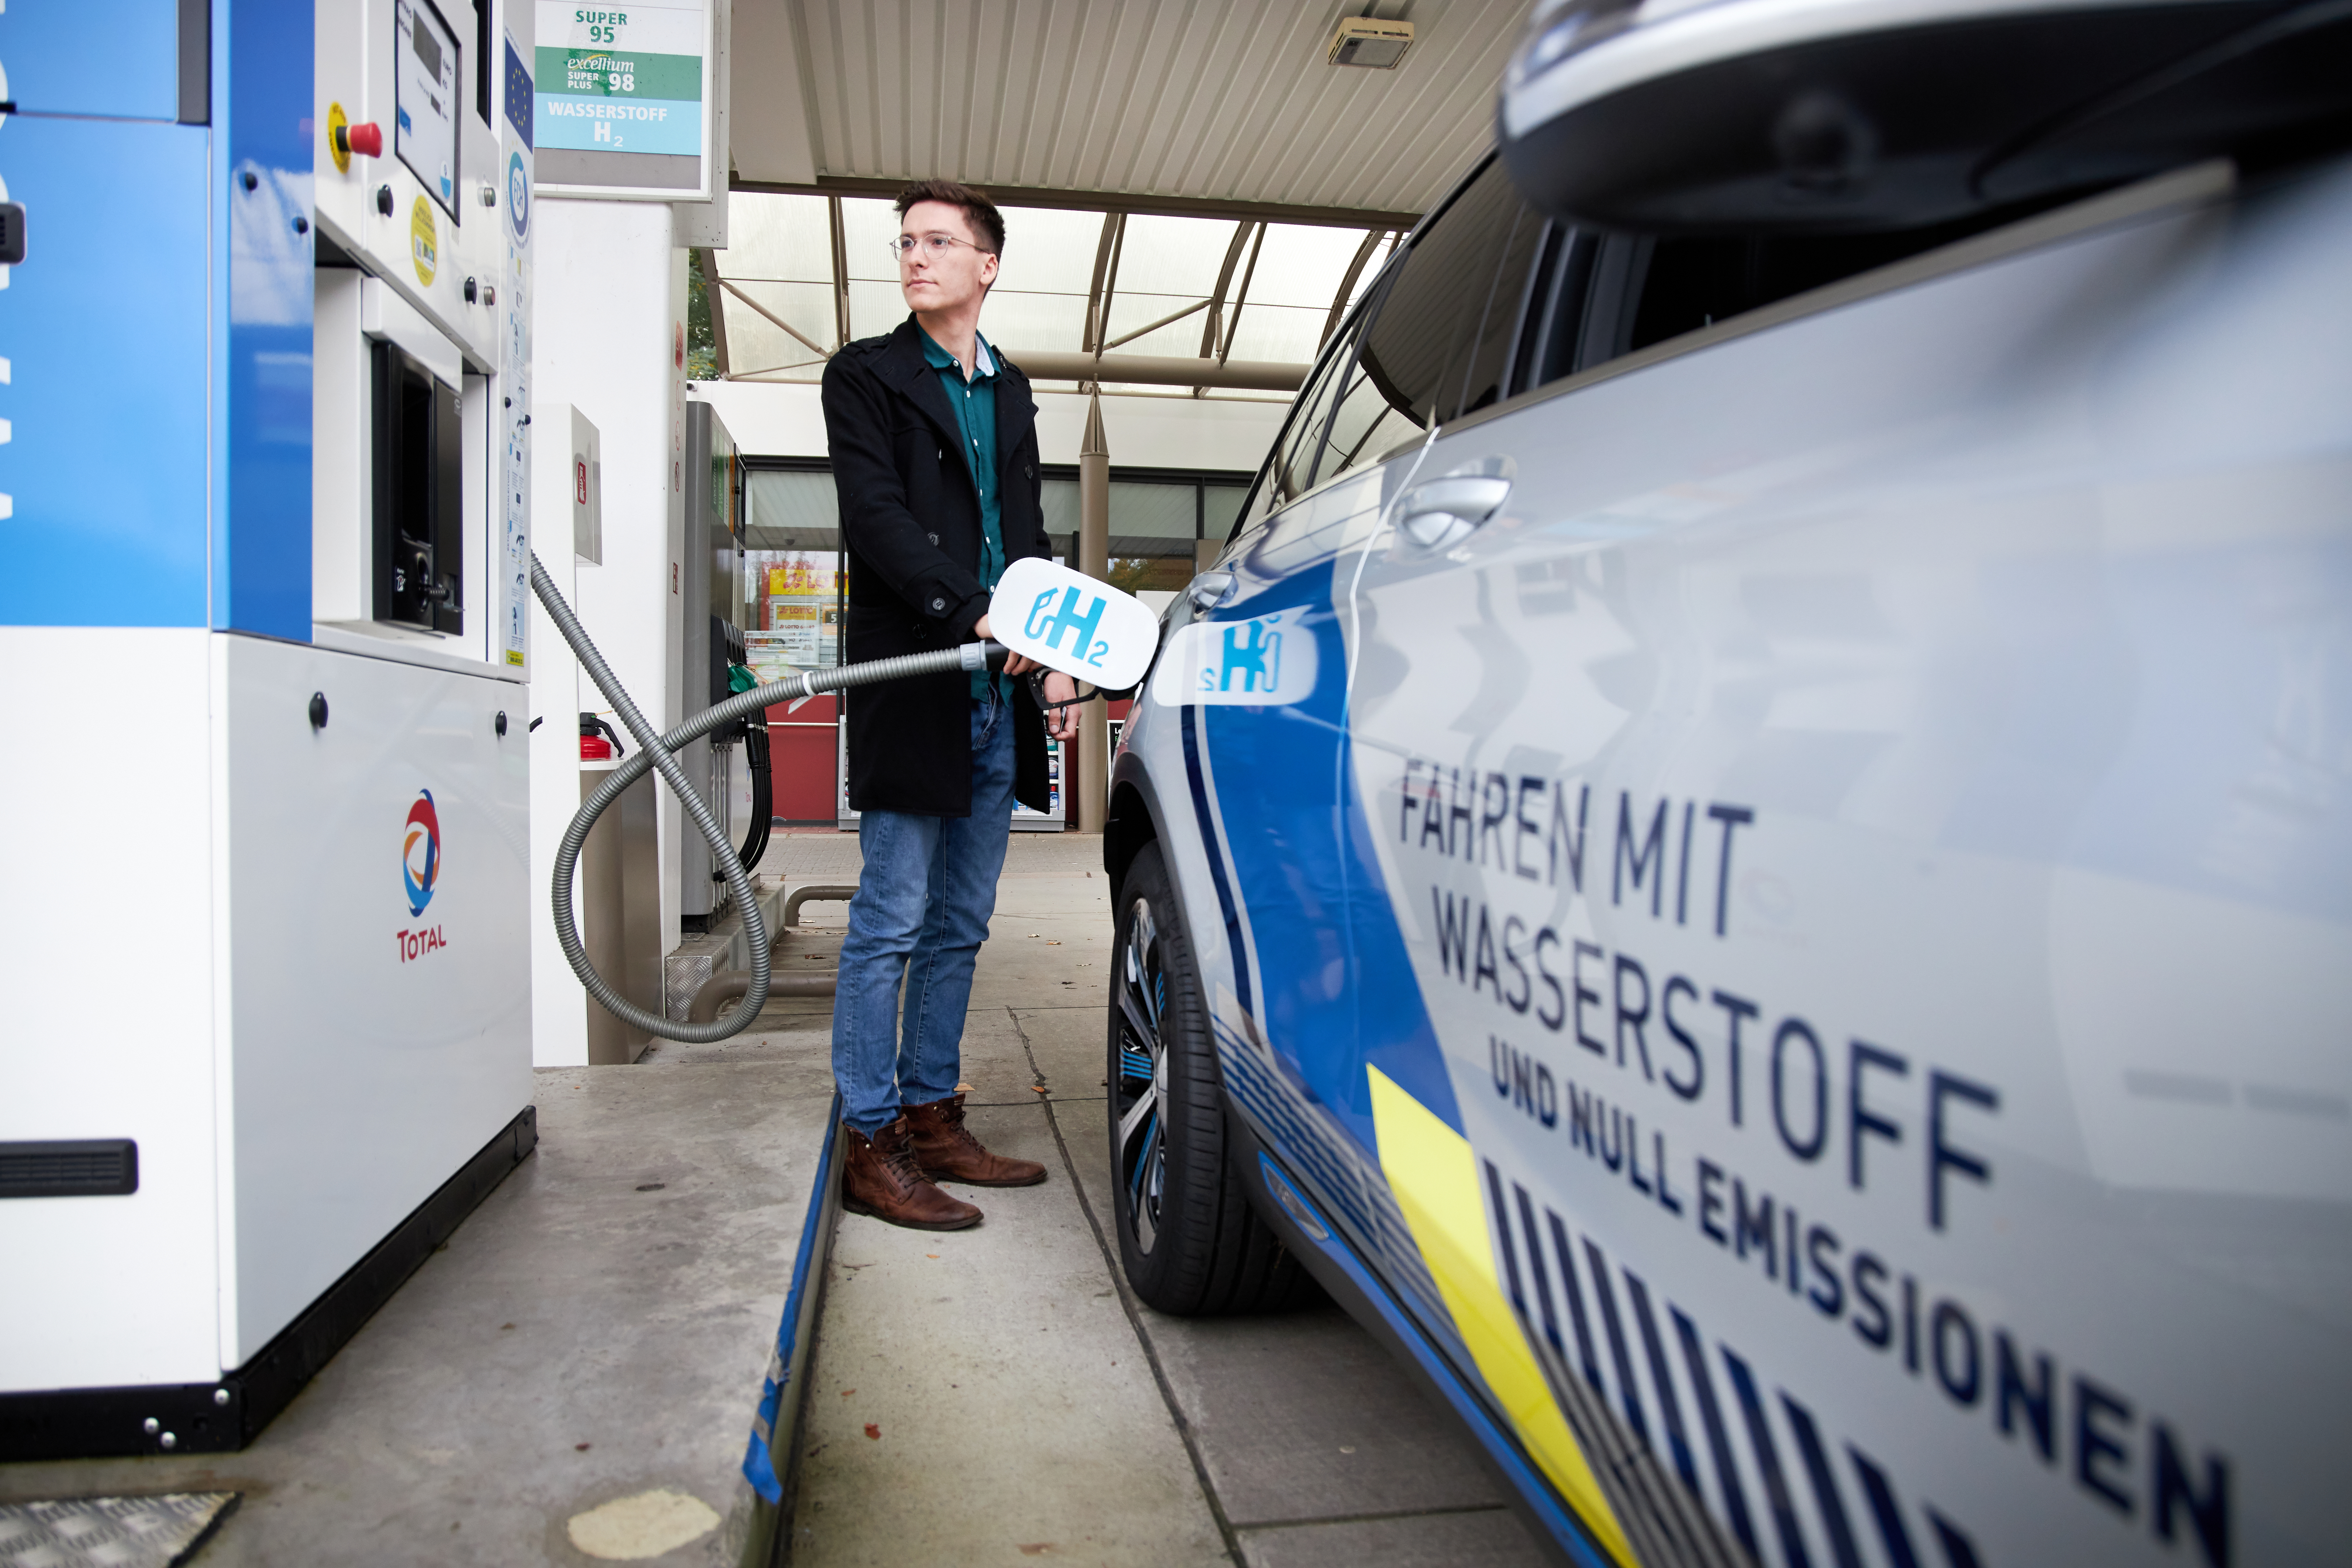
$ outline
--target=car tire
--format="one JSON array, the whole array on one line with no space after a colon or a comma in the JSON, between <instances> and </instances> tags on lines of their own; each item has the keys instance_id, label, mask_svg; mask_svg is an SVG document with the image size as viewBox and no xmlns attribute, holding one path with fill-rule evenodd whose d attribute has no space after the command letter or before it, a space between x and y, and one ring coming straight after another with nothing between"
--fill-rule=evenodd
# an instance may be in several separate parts
<instances>
[{"instance_id":1,"label":"car tire","mask_svg":"<svg viewBox=\"0 0 2352 1568\"><path fill-rule=\"evenodd\" d=\"M1139 850L1121 883L1113 959L1108 1039L1108 1126L1112 1196L1123 1270L1137 1296L1157 1310L1182 1316L1276 1310L1311 1300L1318 1294L1311 1279L1255 1212L1229 1164L1220 1071L1200 973L1158 844Z\"/></svg>"}]
</instances>

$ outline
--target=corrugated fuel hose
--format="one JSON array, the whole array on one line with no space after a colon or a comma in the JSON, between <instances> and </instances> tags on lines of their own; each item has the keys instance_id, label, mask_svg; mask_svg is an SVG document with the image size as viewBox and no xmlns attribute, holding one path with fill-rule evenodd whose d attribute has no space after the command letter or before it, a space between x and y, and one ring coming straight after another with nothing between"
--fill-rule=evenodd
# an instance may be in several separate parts
<instances>
[{"instance_id":1,"label":"corrugated fuel hose","mask_svg":"<svg viewBox=\"0 0 2352 1568\"><path fill-rule=\"evenodd\" d=\"M555 929L563 954L589 994L616 1018L650 1035L688 1043L708 1043L731 1037L750 1026L763 1007L771 986L771 949L748 870L724 829L688 784L674 754L676 748L782 701L913 677L1003 667L1008 650L995 642L967 643L953 648L806 672L731 697L664 734L656 735L596 648L533 552L530 586L568 644L639 745L636 754L620 763L582 805L563 835L554 867L551 892ZM657 770L709 846L743 917L751 957L751 985L734 1012L714 1022L681 1024L634 1005L595 971L581 941L572 906L577 858L594 823L620 795L649 770Z\"/></svg>"}]
</instances>

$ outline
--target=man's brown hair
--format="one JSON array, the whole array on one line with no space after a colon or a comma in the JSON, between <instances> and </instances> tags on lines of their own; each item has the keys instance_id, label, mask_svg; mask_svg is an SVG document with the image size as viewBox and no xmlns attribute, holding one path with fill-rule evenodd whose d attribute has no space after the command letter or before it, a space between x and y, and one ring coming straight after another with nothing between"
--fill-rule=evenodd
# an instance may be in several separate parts
<instances>
[{"instance_id":1,"label":"man's brown hair","mask_svg":"<svg viewBox=\"0 0 2352 1568\"><path fill-rule=\"evenodd\" d=\"M1003 220L998 209L982 192L954 181L934 179L915 182L906 186L896 200L896 213L903 218L912 205L928 201L956 206L962 212L982 249L1002 257L1004 237Z\"/></svg>"}]
</instances>

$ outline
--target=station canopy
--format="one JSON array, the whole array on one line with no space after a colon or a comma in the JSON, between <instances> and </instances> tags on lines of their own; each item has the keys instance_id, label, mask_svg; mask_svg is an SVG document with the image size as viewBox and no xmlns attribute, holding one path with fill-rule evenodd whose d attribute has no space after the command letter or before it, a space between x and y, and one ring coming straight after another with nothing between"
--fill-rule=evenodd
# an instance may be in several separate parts
<instances>
[{"instance_id":1,"label":"station canopy","mask_svg":"<svg viewBox=\"0 0 2352 1568\"><path fill-rule=\"evenodd\" d=\"M1118 5L984 0L912 5L855 0L736 0L730 14L730 185L723 246L695 250L697 374L748 382L814 384L841 343L889 331L907 316L887 243L898 232L893 197L910 180L943 174L984 190L1004 214L1007 243L981 329L1045 391L1079 392L1097 353L1107 373L1152 360L1152 384L1101 378L1104 394L1286 402L1324 341L1412 226L1492 146L1495 92L1528 0L1126 0ZM837 658L824 616L839 592L835 486L819 465L779 460L748 477L757 637L793 629L795 662ZM1112 582L1136 592L1179 589L1192 576L1200 542L1226 537L1252 479L1248 472L1115 468L1108 497ZM1334 63L1336 29L1363 16L1412 24L1414 41L1391 69ZM1079 488L1074 470L1051 465L1039 478L1047 531L1074 555ZM1190 384L1188 360L1226 370Z\"/></svg>"},{"instance_id":2,"label":"station canopy","mask_svg":"<svg viewBox=\"0 0 2352 1568\"><path fill-rule=\"evenodd\" d=\"M1528 0L1131 0L1113 5L1024 5L1010 0L901 6L858 0L736 0L730 26L730 193L723 247L697 253L719 371L734 380L813 383L841 342L888 331L906 316L887 243L898 231L892 198L911 179L946 174L985 191L1005 215L1006 250L981 328L1045 390L1075 390L1094 355L1223 363L1221 387L1184 383L1185 365L1126 366L1155 384L1101 381L1105 393L1286 400L1323 341L1403 235L1492 144L1496 89ZM1411 46L1385 69L1344 62L1336 44L1342 23L1370 18L1411 28Z\"/></svg>"},{"instance_id":3,"label":"station canopy","mask_svg":"<svg viewBox=\"0 0 2352 1568\"><path fill-rule=\"evenodd\" d=\"M1004 204L1006 237L999 273L982 318L981 331L1018 364L1025 353L1129 354L1306 365L1356 298L1371 283L1403 230L1395 221L1368 226ZM734 192L730 196L728 247L699 253L722 377L751 382L814 382L842 342L888 332L908 315L887 247L900 227L889 197ZM1104 381L1104 393L1287 401L1288 393L1130 385ZM1035 378L1040 390L1076 390L1082 383ZM1099 344L1090 325L1098 310L1103 321Z\"/></svg>"}]
</instances>

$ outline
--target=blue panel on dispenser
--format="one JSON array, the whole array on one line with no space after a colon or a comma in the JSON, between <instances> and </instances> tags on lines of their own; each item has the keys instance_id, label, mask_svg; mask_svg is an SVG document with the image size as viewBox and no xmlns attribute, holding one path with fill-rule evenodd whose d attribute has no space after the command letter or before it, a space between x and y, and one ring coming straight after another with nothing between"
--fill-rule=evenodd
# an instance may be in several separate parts
<instances>
[{"instance_id":1,"label":"blue panel on dispenser","mask_svg":"<svg viewBox=\"0 0 2352 1568\"><path fill-rule=\"evenodd\" d=\"M77 115L172 121L179 114L179 6L175 0L72 0L72 4L33 4L0 10L0 62L5 62L7 93L23 115Z\"/></svg>"},{"instance_id":2,"label":"blue panel on dispenser","mask_svg":"<svg viewBox=\"0 0 2352 1568\"><path fill-rule=\"evenodd\" d=\"M198 626L207 623L207 131L150 121L11 117L0 130L0 182L26 212L27 254L0 291L0 417L8 420L0 464L0 625Z\"/></svg>"},{"instance_id":3,"label":"blue panel on dispenser","mask_svg":"<svg viewBox=\"0 0 2352 1568\"><path fill-rule=\"evenodd\" d=\"M312 121L314 13L310 0L226 0L228 16L225 176L220 184L228 280L226 380L228 524L215 546L214 626L308 642L311 618L311 443L314 236L310 226L316 132Z\"/></svg>"}]
</instances>

